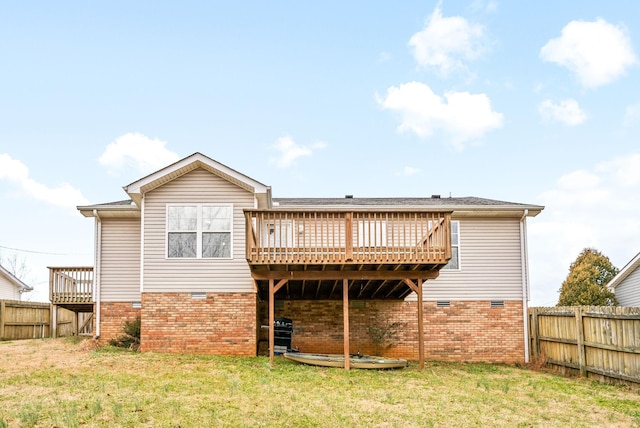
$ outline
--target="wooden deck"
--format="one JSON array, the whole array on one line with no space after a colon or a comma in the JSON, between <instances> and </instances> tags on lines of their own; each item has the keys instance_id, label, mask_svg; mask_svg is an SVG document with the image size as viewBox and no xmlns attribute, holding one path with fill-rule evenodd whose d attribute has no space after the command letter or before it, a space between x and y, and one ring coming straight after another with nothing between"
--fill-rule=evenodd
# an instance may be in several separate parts
<instances>
[{"instance_id":1,"label":"wooden deck","mask_svg":"<svg viewBox=\"0 0 640 428\"><path fill-rule=\"evenodd\" d=\"M262 298L267 298L268 280L286 279L288 283L279 292L279 298L290 299L342 299L341 280L349 280L349 298L404 298L413 290L405 285L405 278L432 280L451 257L450 230L450 212L415 211L295 210L272 209L268 210L245 210L246 224L246 257Z\"/></svg>"},{"instance_id":2,"label":"wooden deck","mask_svg":"<svg viewBox=\"0 0 640 428\"><path fill-rule=\"evenodd\" d=\"M94 303L93 288L94 271L92 267L49 267L50 277L49 283L50 287L50 300L53 305L57 305L76 312L92 312Z\"/></svg>"},{"instance_id":3,"label":"wooden deck","mask_svg":"<svg viewBox=\"0 0 640 428\"><path fill-rule=\"evenodd\" d=\"M273 210L245 210L247 238L247 259L251 265L294 264L364 264L381 263L386 264L409 263L446 264L451 257L450 234L450 214L438 212L348 211L295 211Z\"/></svg>"}]
</instances>

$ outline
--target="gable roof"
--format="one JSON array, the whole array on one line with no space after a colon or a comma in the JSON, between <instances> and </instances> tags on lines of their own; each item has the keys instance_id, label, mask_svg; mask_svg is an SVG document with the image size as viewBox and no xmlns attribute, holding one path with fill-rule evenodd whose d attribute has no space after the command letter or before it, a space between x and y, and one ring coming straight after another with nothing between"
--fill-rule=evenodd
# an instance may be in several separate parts
<instances>
[{"instance_id":1,"label":"gable roof","mask_svg":"<svg viewBox=\"0 0 640 428\"><path fill-rule=\"evenodd\" d=\"M143 194L198 168L202 168L252 193L268 195L267 200L270 200L271 188L233 169L210 158L198 152L193 154L136 181L124 187L124 189L135 202L139 205Z\"/></svg>"},{"instance_id":2,"label":"gable roof","mask_svg":"<svg viewBox=\"0 0 640 428\"><path fill-rule=\"evenodd\" d=\"M15 276L10 272L0 265L0 275L6 278L12 284L19 288L20 292L28 292L33 291L33 287L27 285Z\"/></svg>"},{"instance_id":3,"label":"gable roof","mask_svg":"<svg viewBox=\"0 0 640 428\"><path fill-rule=\"evenodd\" d=\"M611 279L611 281L607 284L610 289L613 290L626 278L632 273L636 270L636 268L640 267L640 251L636 256L621 269L615 277Z\"/></svg>"},{"instance_id":4,"label":"gable roof","mask_svg":"<svg viewBox=\"0 0 640 428\"><path fill-rule=\"evenodd\" d=\"M543 210L543 206L510 202L474 197L452 197L442 198L438 196L427 197L381 198L355 198L350 196L343 198L274 198L274 208L283 208L300 209L317 207L330 208L345 208L350 209L357 208L386 207L394 209L423 209L449 211L454 211L458 214L477 212L481 211L485 215L510 215L527 211L527 216L535 216Z\"/></svg>"}]
</instances>

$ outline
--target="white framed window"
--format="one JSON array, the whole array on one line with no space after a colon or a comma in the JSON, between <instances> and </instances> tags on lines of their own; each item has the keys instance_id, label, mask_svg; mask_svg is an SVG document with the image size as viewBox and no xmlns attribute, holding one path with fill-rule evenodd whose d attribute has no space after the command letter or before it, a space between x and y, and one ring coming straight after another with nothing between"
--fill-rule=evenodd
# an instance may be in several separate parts
<instances>
[{"instance_id":1,"label":"white framed window","mask_svg":"<svg viewBox=\"0 0 640 428\"><path fill-rule=\"evenodd\" d=\"M232 258L232 244L233 205L205 204L187 204L175 205L167 205L166 214L166 225L167 258Z\"/></svg>"},{"instance_id":2,"label":"white framed window","mask_svg":"<svg viewBox=\"0 0 640 428\"><path fill-rule=\"evenodd\" d=\"M387 245L387 240L386 221L375 221L363 220L358 222L358 247L383 247Z\"/></svg>"},{"instance_id":3,"label":"white framed window","mask_svg":"<svg viewBox=\"0 0 640 428\"><path fill-rule=\"evenodd\" d=\"M443 267L443 269L454 270L460 270L460 228L459 221L451 221L450 225L451 233L451 244L452 256L448 264Z\"/></svg>"},{"instance_id":4,"label":"white framed window","mask_svg":"<svg viewBox=\"0 0 640 428\"><path fill-rule=\"evenodd\" d=\"M279 248L294 247L294 243L293 224L292 220L266 220L263 230L264 235L263 242L271 248Z\"/></svg>"}]
</instances>

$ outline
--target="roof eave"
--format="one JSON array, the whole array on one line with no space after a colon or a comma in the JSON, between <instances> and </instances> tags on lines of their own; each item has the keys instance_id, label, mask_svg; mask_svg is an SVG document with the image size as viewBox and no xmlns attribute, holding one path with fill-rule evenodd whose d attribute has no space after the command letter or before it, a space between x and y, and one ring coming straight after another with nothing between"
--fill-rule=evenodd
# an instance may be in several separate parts
<instances>
[{"instance_id":1,"label":"roof eave","mask_svg":"<svg viewBox=\"0 0 640 428\"><path fill-rule=\"evenodd\" d=\"M203 166L213 172L217 172L223 178L253 193L270 193L270 187L263 184L235 170L200 153L195 153L159 170L123 187L123 188L136 203L140 204L143 196L145 192L155 189L164 183L163 179L172 174L176 174L185 169L185 174L190 166L198 167Z\"/></svg>"},{"instance_id":2,"label":"roof eave","mask_svg":"<svg viewBox=\"0 0 640 428\"><path fill-rule=\"evenodd\" d=\"M33 291L33 287L29 286L23 282L18 278L10 272L0 265L0 273L2 274L14 285L19 288L20 292L28 292Z\"/></svg>"},{"instance_id":3,"label":"roof eave","mask_svg":"<svg viewBox=\"0 0 640 428\"><path fill-rule=\"evenodd\" d=\"M543 206L531 205L516 206L512 205L495 205L491 206L473 205L388 205L381 206L369 205L320 204L318 205L306 205L286 206L274 205L273 210L288 211L332 210L345 211L414 211L437 212L450 212L454 214L468 215L473 213L480 214L485 213L495 215L515 216L516 215L521 216L526 213L527 217L536 217L544 208Z\"/></svg>"},{"instance_id":4,"label":"roof eave","mask_svg":"<svg viewBox=\"0 0 640 428\"><path fill-rule=\"evenodd\" d=\"M83 216L88 218L93 217L140 217L140 209L135 205L110 206L100 205L92 205L90 206L78 206L77 209Z\"/></svg>"},{"instance_id":5,"label":"roof eave","mask_svg":"<svg viewBox=\"0 0 640 428\"><path fill-rule=\"evenodd\" d=\"M633 272L634 272L636 268L640 267L640 251L635 257L622 268L614 278L607 284L610 289L613 290L622 282Z\"/></svg>"}]
</instances>

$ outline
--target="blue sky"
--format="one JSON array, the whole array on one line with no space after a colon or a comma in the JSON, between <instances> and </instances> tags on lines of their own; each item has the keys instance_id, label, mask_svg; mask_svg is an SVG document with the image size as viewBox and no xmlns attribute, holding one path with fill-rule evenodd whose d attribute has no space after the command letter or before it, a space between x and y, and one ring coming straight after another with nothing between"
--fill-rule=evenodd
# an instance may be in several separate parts
<instances>
[{"instance_id":1,"label":"blue sky","mask_svg":"<svg viewBox=\"0 0 640 428\"><path fill-rule=\"evenodd\" d=\"M547 206L543 213L529 222L531 305L554 305L571 262L587 245L601 250L620 269L640 250L640 72L638 54L640 43L640 5L630 1L509 2L505 1L305 2L41 2L0 2L0 259L18 256L31 268L25 280L37 288L32 299L47 299L47 266L93 265L93 223L74 210L76 205L125 199L123 186L177 159L199 151L270 186L275 197L322 196L474 196Z\"/></svg>"}]
</instances>

